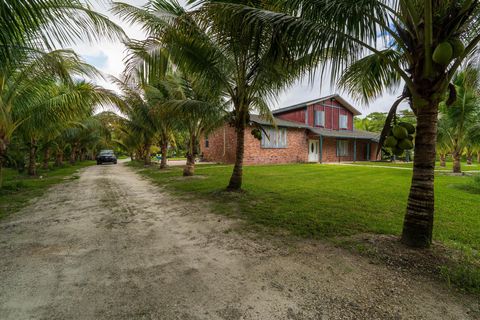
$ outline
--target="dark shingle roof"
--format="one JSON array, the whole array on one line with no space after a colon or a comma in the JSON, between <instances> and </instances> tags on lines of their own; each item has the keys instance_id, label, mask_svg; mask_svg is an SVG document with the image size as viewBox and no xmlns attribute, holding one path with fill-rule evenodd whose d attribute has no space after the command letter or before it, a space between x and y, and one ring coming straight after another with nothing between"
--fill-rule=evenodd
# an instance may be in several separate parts
<instances>
[{"instance_id":1,"label":"dark shingle roof","mask_svg":"<svg viewBox=\"0 0 480 320\"><path fill-rule=\"evenodd\" d=\"M327 137L345 138L369 140L375 141L379 142L379 134L371 132L359 130L352 130L354 131L346 130L332 130L316 127L311 127L305 124L300 123L281 119L277 117L274 117L275 125L279 127L295 128L306 129L315 135ZM264 118L257 115L250 115L250 121L254 122L261 125L266 125L270 126L274 125L269 121Z\"/></svg>"},{"instance_id":2,"label":"dark shingle roof","mask_svg":"<svg viewBox=\"0 0 480 320\"><path fill-rule=\"evenodd\" d=\"M361 112L359 111L355 108L338 94L333 94L328 96L322 97L317 99L304 102L290 106L274 110L272 110L273 115L278 114L279 114L284 112L306 107L308 105L309 105L333 99L337 100L338 102L355 115L361 115Z\"/></svg>"},{"instance_id":3,"label":"dark shingle roof","mask_svg":"<svg viewBox=\"0 0 480 320\"><path fill-rule=\"evenodd\" d=\"M380 135L377 133L359 130L352 130L354 131L346 130L329 130L329 129L309 127L308 129L316 135L328 137L345 138L352 138L366 140L370 140L378 142Z\"/></svg>"}]
</instances>

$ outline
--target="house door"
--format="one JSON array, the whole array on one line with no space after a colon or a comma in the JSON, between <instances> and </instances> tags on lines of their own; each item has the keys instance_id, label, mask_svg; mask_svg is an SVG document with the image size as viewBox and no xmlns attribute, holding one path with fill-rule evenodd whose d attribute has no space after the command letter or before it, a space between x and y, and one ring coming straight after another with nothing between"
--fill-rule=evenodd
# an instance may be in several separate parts
<instances>
[{"instance_id":1,"label":"house door","mask_svg":"<svg viewBox=\"0 0 480 320\"><path fill-rule=\"evenodd\" d=\"M317 140L309 140L309 150L308 161L311 162L319 162L319 141Z\"/></svg>"}]
</instances>

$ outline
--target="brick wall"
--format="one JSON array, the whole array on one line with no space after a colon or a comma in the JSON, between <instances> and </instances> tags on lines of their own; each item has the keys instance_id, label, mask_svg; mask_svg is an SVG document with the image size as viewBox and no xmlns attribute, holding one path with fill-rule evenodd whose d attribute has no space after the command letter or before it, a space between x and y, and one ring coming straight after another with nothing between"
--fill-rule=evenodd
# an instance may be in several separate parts
<instances>
[{"instance_id":1,"label":"brick wall","mask_svg":"<svg viewBox=\"0 0 480 320\"><path fill-rule=\"evenodd\" d=\"M318 137L307 137L305 129L287 128L287 148L262 148L260 141L254 138L250 132L252 128L248 127L245 132L245 141L244 164L251 164L302 163L308 161L308 139L318 139ZM206 147L206 142L204 136L200 140L200 149L204 159L207 161L223 163L234 163L235 159L236 143L236 134L234 128L226 125L212 132L208 137L208 147ZM322 162L332 162L353 161L354 141L349 139L349 151L348 156L341 157L337 157L337 139L324 137L323 140L323 149ZM366 152L368 141L364 140L357 140L357 161L367 161ZM375 160L377 144L370 141L370 159Z\"/></svg>"},{"instance_id":2,"label":"brick wall","mask_svg":"<svg viewBox=\"0 0 480 320\"><path fill-rule=\"evenodd\" d=\"M284 163L300 163L307 162L308 158L308 143L305 132L305 129L287 128L287 148L261 148L261 142L253 137L250 133L250 129L246 132L245 141L245 147L244 164L266 164L273 163L271 164Z\"/></svg>"},{"instance_id":3,"label":"brick wall","mask_svg":"<svg viewBox=\"0 0 480 320\"><path fill-rule=\"evenodd\" d=\"M205 137L201 137L200 142L200 153L206 161L216 162L221 163L234 163L235 159L236 141L236 134L235 129L227 124L217 129L208 135L208 148L206 145L206 141Z\"/></svg>"},{"instance_id":4,"label":"brick wall","mask_svg":"<svg viewBox=\"0 0 480 320\"><path fill-rule=\"evenodd\" d=\"M253 137L251 133L252 127L247 127L245 134L244 164L289 163L306 162L308 157L308 148L305 129L287 128L287 148L262 148L260 141ZM208 135L208 147L206 147L205 137L200 138L200 150L204 160L213 162L226 163L234 163L235 159L236 139L235 129L226 124Z\"/></svg>"}]
</instances>

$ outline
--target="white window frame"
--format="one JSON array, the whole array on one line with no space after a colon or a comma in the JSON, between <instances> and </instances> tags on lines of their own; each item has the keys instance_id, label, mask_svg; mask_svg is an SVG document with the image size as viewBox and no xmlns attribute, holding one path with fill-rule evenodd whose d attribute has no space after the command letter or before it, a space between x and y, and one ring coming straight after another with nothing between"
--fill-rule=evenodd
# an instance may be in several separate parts
<instances>
[{"instance_id":1,"label":"white window frame","mask_svg":"<svg viewBox=\"0 0 480 320\"><path fill-rule=\"evenodd\" d=\"M339 128L342 129L348 129L348 115L346 115L340 114L339 117Z\"/></svg>"},{"instance_id":2,"label":"white window frame","mask_svg":"<svg viewBox=\"0 0 480 320\"><path fill-rule=\"evenodd\" d=\"M279 149L288 147L287 140L288 142L287 136L288 132L287 128L283 128L263 127L262 133L261 148L268 149Z\"/></svg>"},{"instance_id":3,"label":"white window frame","mask_svg":"<svg viewBox=\"0 0 480 320\"><path fill-rule=\"evenodd\" d=\"M350 145L349 140L337 140L337 157L344 157L349 156L349 149Z\"/></svg>"},{"instance_id":4,"label":"white window frame","mask_svg":"<svg viewBox=\"0 0 480 320\"><path fill-rule=\"evenodd\" d=\"M325 111L319 110L317 110L314 112L315 126L318 126L325 127Z\"/></svg>"}]
</instances>

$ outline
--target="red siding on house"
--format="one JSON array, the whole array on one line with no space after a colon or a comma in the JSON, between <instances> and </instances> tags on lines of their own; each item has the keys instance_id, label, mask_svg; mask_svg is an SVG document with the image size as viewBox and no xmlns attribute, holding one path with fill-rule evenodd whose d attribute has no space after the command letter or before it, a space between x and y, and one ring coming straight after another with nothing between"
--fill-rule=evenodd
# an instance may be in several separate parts
<instances>
[{"instance_id":1,"label":"red siding on house","mask_svg":"<svg viewBox=\"0 0 480 320\"><path fill-rule=\"evenodd\" d=\"M334 100L329 100L310 105L306 107L301 107L295 110L289 111L275 115L282 119L302 123L306 123L305 115L307 114L308 125L314 127L314 111L325 111L325 128L335 130L339 130L339 116L340 114L348 116L347 121L347 130L353 130L353 113L341 105L338 101Z\"/></svg>"},{"instance_id":2,"label":"red siding on house","mask_svg":"<svg viewBox=\"0 0 480 320\"><path fill-rule=\"evenodd\" d=\"M300 108L302 109L299 109L288 112L278 115L278 118L285 120L297 122L305 124L305 108Z\"/></svg>"}]
</instances>

